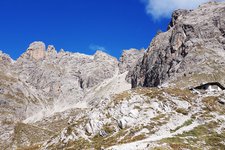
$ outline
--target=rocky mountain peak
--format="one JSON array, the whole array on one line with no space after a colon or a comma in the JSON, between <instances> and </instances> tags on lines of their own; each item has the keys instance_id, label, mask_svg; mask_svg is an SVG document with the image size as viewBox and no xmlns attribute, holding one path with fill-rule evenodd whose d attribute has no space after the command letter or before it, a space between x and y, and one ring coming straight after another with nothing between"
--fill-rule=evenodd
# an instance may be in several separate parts
<instances>
[{"instance_id":1,"label":"rocky mountain peak","mask_svg":"<svg viewBox=\"0 0 225 150\"><path fill-rule=\"evenodd\" d=\"M111 60L117 63L118 63L117 59L114 57L113 57L106 53L102 51L98 50L97 50L93 56L95 60L100 60L98 61L107 60Z\"/></svg>"},{"instance_id":2,"label":"rocky mountain peak","mask_svg":"<svg viewBox=\"0 0 225 150\"><path fill-rule=\"evenodd\" d=\"M1 67L0 68L3 68L4 66L4 68L12 64L13 62L13 61L10 56L6 54L1 51L0 52L0 63Z\"/></svg>"},{"instance_id":3,"label":"rocky mountain peak","mask_svg":"<svg viewBox=\"0 0 225 150\"><path fill-rule=\"evenodd\" d=\"M140 50L139 50L132 48L128 50L123 50L123 52L120 58L120 62L119 65L120 69L120 73L125 73L123 72L128 71L132 70L135 65L139 59L143 57L145 49L144 51L144 49Z\"/></svg>"},{"instance_id":4,"label":"rocky mountain peak","mask_svg":"<svg viewBox=\"0 0 225 150\"><path fill-rule=\"evenodd\" d=\"M26 52L20 57L33 60L37 60L35 61L42 59L44 59L46 55L46 47L44 43L39 41L38 41L31 43L28 48Z\"/></svg>"},{"instance_id":5,"label":"rocky mountain peak","mask_svg":"<svg viewBox=\"0 0 225 150\"><path fill-rule=\"evenodd\" d=\"M54 46L53 45L49 45L47 49L47 53L46 54L49 58L54 59L57 57L57 52Z\"/></svg>"},{"instance_id":6,"label":"rocky mountain peak","mask_svg":"<svg viewBox=\"0 0 225 150\"><path fill-rule=\"evenodd\" d=\"M179 21L179 19L183 18L181 17L187 15L188 13L192 11L193 10L179 9L173 12L171 21L168 27L168 30L176 25Z\"/></svg>"},{"instance_id":7,"label":"rocky mountain peak","mask_svg":"<svg viewBox=\"0 0 225 150\"><path fill-rule=\"evenodd\" d=\"M205 81L208 82L213 82L217 81L225 83L224 75L225 75L224 70L220 70L220 68L225 68L225 35L225 17L225 3L210 2L205 4L194 10L190 11L181 10L175 11L168 31L158 34L152 41L142 60L138 62L135 68L131 74L132 78L133 87L141 86L154 87L162 84L166 82L170 82L177 86L178 85L183 87L201 83Z\"/></svg>"}]
</instances>

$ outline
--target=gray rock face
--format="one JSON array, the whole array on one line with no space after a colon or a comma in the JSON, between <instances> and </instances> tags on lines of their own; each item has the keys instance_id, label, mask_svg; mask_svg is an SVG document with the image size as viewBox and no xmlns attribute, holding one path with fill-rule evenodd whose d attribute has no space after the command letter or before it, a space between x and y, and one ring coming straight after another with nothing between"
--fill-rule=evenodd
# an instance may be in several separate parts
<instances>
[{"instance_id":1,"label":"gray rock face","mask_svg":"<svg viewBox=\"0 0 225 150\"><path fill-rule=\"evenodd\" d=\"M98 51L93 55L86 55L78 53L72 53L61 50L58 54L56 49L51 45L46 48L45 44L42 42L33 42L29 47L25 53L16 61L14 61L7 55L0 52L0 106L2 111L0 114L5 113L9 115L1 115L0 120L2 123L0 129L1 137L0 135L0 148L5 150L5 147L1 147L3 145L7 146L12 145L12 139L6 140L9 137L13 138L12 134L17 122L23 121L25 123L36 122L43 119L45 117L52 116L53 114L74 108L85 108L90 107L87 101L95 100L96 102L101 100L101 97L109 95L110 92L101 93L100 89L94 87L101 83L103 88L106 85L109 90L115 83L117 78L112 80L111 78L119 76L119 68L117 59L103 52ZM111 92L123 90L122 88L118 88ZM130 86L125 86L125 90L130 89ZM97 99L95 95L103 95ZM108 81L104 80L111 79Z\"/></svg>"},{"instance_id":2,"label":"gray rock face","mask_svg":"<svg viewBox=\"0 0 225 150\"><path fill-rule=\"evenodd\" d=\"M179 19L178 18L186 15L190 12L192 11L190 10L181 9L177 10L173 12L171 21L168 27L168 30L177 24L177 22Z\"/></svg>"},{"instance_id":3,"label":"gray rock face","mask_svg":"<svg viewBox=\"0 0 225 150\"><path fill-rule=\"evenodd\" d=\"M88 89L99 84L106 79L110 78L117 74L118 67L118 63L117 59L103 52L98 51L92 56L82 54L78 53L73 53L62 51L61 50L58 54L54 46L49 45L46 51L44 43L40 42L33 42L30 46L26 52L16 61L12 68L16 74L18 74L20 80L28 84L33 88L38 91L38 94L43 98L40 109L43 110L48 106L49 110L60 111L68 108L83 100L87 92L91 92Z\"/></svg>"},{"instance_id":4,"label":"gray rock face","mask_svg":"<svg viewBox=\"0 0 225 150\"><path fill-rule=\"evenodd\" d=\"M150 45L142 60L138 62L136 66L132 72L130 72L132 80L132 87L143 86L150 87L154 87L166 82L172 82L176 85L180 85L187 86L200 83L205 81L219 81L223 83L225 81L224 77L225 73L223 68L225 68L225 20L225 3L210 2L201 6L197 9L192 11L179 10L174 12L172 20L167 32L158 34L153 40Z\"/></svg>"},{"instance_id":5,"label":"gray rock face","mask_svg":"<svg viewBox=\"0 0 225 150\"><path fill-rule=\"evenodd\" d=\"M144 53L144 52L143 48L142 50L132 49L128 49L130 50L124 50L121 57L120 58L119 69L120 67L120 73L125 73L123 72L128 71L132 70L135 65L139 59L143 57Z\"/></svg>"},{"instance_id":6,"label":"gray rock face","mask_svg":"<svg viewBox=\"0 0 225 150\"><path fill-rule=\"evenodd\" d=\"M1 50L0 52L0 65L2 66L0 66L3 70L4 67L5 69L9 67L13 62L13 61L10 57L10 55L9 57L6 53L5 55Z\"/></svg>"},{"instance_id":7,"label":"gray rock face","mask_svg":"<svg viewBox=\"0 0 225 150\"><path fill-rule=\"evenodd\" d=\"M45 44L42 42L32 42L34 43L30 44L29 48L28 48L26 53L23 54L25 55L21 56L27 59L32 59L37 60L42 59L44 58L46 54L45 49Z\"/></svg>"}]
</instances>

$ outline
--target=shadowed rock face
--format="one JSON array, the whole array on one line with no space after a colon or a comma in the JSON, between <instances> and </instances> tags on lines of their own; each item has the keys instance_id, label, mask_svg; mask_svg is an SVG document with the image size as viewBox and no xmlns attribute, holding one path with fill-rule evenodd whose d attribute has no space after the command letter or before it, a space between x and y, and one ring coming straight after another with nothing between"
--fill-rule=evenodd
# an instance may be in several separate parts
<instances>
[{"instance_id":1,"label":"shadowed rock face","mask_svg":"<svg viewBox=\"0 0 225 150\"><path fill-rule=\"evenodd\" d=\"M150 45L142 60L139 61L133 71L130 72L132 80L132 87L142 86L149 87L154 87L166 82L173 81L175 82L181 79L192 77L194 81L189 83L197 82L201 83L203 81L197 81L203 79L209 81L221 81L223 84L225 79L219 76L224 75L224 71L219 68L225 68L225 7L225 3L210 2L201 6L197 9L192 11L184 10L174 11L172 20L168 28L168 31L157 35L153 40ZM204 77L195 77L200 74ZM187 84L184 86L188 86L188 82Z\"/></svg>"}]
</instances>

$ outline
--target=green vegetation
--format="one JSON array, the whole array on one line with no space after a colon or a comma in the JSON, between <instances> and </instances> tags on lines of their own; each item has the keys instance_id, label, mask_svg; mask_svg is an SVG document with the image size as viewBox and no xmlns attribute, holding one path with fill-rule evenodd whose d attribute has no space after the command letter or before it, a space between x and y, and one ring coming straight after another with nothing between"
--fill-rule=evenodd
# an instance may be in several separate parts
<instances>
[{"instance_id":1,"label":"green vegetation","mask_svg":"<svg viewBox=\"0 0 225 150\"><path fill-rule=\"evenodd\" d=\"M174 97L177 97L181 99L181 100L185 100L186 101L191 102L191 101L196 95L192 93L189 89L172 88L166 88L162 89L156 88L138 88L134 89L134 92L140 95L143 95L149 97L151 99L157 99L161 101L165 101L169 99L165 96L164 92L165 93L166 93Z\"/></svg>"},{"instance_id":2,"label":"green vegetation","mask_svg":"<svg viewBox=\"0 0 225 150\"><path fill-rule=\"evenodd\" d=\"M106 148L117 144L122 144L136 141L141 140L145 138L145 135L143 134L135 136L134 135L141 130L137 126L136 128L128 129L122 129L117 132L114 132L114 128L113 128L108 125L104 125L103 130L105 130L108 134L108 136L107 137L103 137L98 134L93 137L89 142L84 140L80 139L67 145L67 147L79 149L88 149L93 148L97 150L101 148L102 147ZM85 142L87 143L83 145L81 144ZM78 145L73 145L73 144L77 144Z\"/></svg>"},{"instance_id":3,"label":"green vegetation","mask_svg":"<svg viewBox=\"0 0 225 150\"><path fill-rule=\"evenodd\" d=\"M141 110L141 107L137 105L136 106L135 104L134 109Z\"/></svg>"},{"instance_id":4,"label":"green vegetation","mask_svg":"<svg viewBox=\"0 0 225 150\"><path fill-rule=\"evenodd\" d=\"M193 122L193 121L194 120L190 119L186 121L182 124L182 125L177 127L176 129L172 130L171 131L171 132L175 132L183 127L191 125Z\"/></svg>"},{"instance_id":5,"label":"green vegetation","mask_svg":"<svg viewBox=\"0 0 225 150\"><path fill-rule=\"evenodd\" d=\"M221 105L218 103L219 97L215 96L207 96L209 97L204 97L202 101L206 107L206 108L205 110L210 112L212 111L216 111L222 114L225 112L225 107Z\"/></svg>"},{"instance_id":6,"label":"green vegetation","mask_svg":"<svg viewBox=\"0 0 225 150\"><path fill-rule=\"evenodd\" d=\"M36 144L38 145L26 146L18 148L16 149L19 150L40 150L41 144Z\"/></svg>"},{"instance_id":7,"label":"green vegetation","mask_svg":"<svg viewBox=\"0 0 225 150\"><path fill-rule=\"evenodd\" d=\"M108 134L110 134L114 133L115 130L116 129L108 124L106 124L103 126L103 130Z\"/></svg>"},{"instance_id":8,"label":"green vegetation","mask_svg":"<svg viewBox=\"0 0 225 150\"><path fill-rule=\"evenodd\" d=\"M158 115L151 119L151 120L156 121L158 121L166 116L165 114L160 114Z\"/></svg>"},{"instance_id":9,"label":"green vegetation","mask_svg":"<svg viewBox=\"0 0 225 150\"><path fill-rule=\"evenodd\" d=\"M114 95L113 102L114 100L115 104L119 104L121 102L125 100L127 100L131 98L131 93L129 91L125 91L119 94Z\"/></svg>"},{"instance_id":10,"label":"green vegetation","mask_svg":"<svg viewBox=\"0 0 225 150\"><path fill-rule=\"evenodd\" d=\"M128 134L128 135L123 138L119 143L119 144L128 143L136 141L142 140L146 138L144 134L139 135L135 136L134 137Z\"/></svg>"},{"instance_id":11,"label":"green vegetation","mask_svg":"<svg viewBox=\"0 0 225 150\"><path fill-rule=\"evenodd\" d=\"M23 147L22 148L27 146L27 143L30 143L31 148L32 146L36 147L37 146L36 144L44 141L48 139L55 134L54 132L41 128L35 126L22 123L18 123L15 128L14 133L14 140L13 138L14 143L16 143L19 148ZM24 140L25 139L27 140Z\"/></svg>"},{"instance_id":12,"label":"green vegetation","mask_svg":"<svg viewBox=\"0 0 225 150\"><path fill-rule=\"evenodd\" d=\"M73 150L77 149L75 150L89 149L91 147L91 143L88 141L84 139L81 138L75 141L70 141L66 144L66 148L63 149L67 150ZM57 149L59 149L59 147L54 148Z\"/></svg>"},{"instance_id":13,"label":"green vegetation","mask_svg":"<svg viewBox=\"0 0 225 150\"><path fill-rule=\"evenodd\" d=\"M209 122L209 123L202 125L200 125L192 130L175 136L174 137L162 139L160 142L169 144L171 148L176 149L177 149L177 147L181 148L196 149L201 149L207 147L210 149L225 149L225 145L221 143L224 142L225 142L225 131L221 132L223 133L218 133L213 130L214 128L218 126L218 123L216 122ZM190 124L191 121L189 121L184 124Z\"/></svg>"},{"instance_id":14,"label":"green vegetation","mask_svg":"<svg viewBox=\"0 0 225 150\"><path fill-rule=\"evenodd\" d=\"M107 148L105 147L109 147L115 145L119 143L119 139L124 136L127 132L126 129L121 129L121 130L114 134L110 135L107 137L103 137L99 135L99 134L95 136L91 139L92 141L92 147L94 147L96 149L100 149L102 147Z\"/></svg>"},{"instance_id":15,"label":"green vegetation","mask_svg":"<svg viewBox=\"0 0 225 150\"><path fill-rule=\"evenodd\" d=\"M167 88L163 90L165 92L172 96L180 98L182 100L189 101L190 103L193 98L194 98L195 94L194 94L188 89L173 88Z\"/></svg>"},{"instance_id":16,"label":"green vegetation","mask_svg":"<svg viewBox=\"0 0 225 150\"><path fill-rule=\"evenodd\" d=\"M188 115L188 111L185 109L181 108L177 108L176 111L178 113L180 113L184 115Z\"/></svg>"}]
</instances>

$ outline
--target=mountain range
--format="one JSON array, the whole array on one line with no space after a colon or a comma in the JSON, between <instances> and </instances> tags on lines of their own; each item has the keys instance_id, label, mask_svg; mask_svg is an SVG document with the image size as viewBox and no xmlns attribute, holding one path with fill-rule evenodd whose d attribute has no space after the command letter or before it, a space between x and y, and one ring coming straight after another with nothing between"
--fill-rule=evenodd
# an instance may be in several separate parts
<instances>
[{"instance_id":1,"label":"mountain range","mask_svg":"<svg viewBox=\"0 0 225 150\"><path fill-rule=\"evenodd\" d=\"M37 41L30 44L25 53L16 60L11 59L9 55L0 51L0 149L37 150L53 150L57 149L70 150L88 149L125 150L142 150L151 149L155 150L168 149L225 149L225 91L223 87L225 83L225 2L208 2L193 10L177 10L173 13L171 21L166 32L159 32L152 41L147 49L138 50L134 49L124 50L119 60L99 50L93 55L89 55L68 52L63 50L57 51L53 45L46 46L43 42Z\"/></svg>"}]
</instances>

